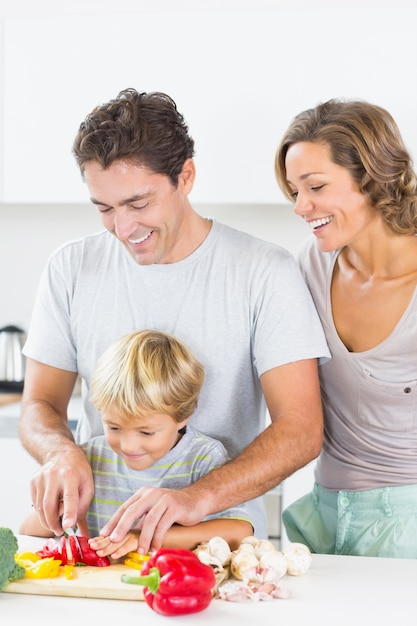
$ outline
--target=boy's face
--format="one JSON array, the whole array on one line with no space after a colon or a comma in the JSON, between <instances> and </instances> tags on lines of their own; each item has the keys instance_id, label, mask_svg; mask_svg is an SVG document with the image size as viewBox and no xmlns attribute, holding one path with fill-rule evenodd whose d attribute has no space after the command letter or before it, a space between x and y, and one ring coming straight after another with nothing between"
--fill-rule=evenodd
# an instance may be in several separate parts
<instances>
[{"instance_id":1,"label":"boy's face","mask_svg":"<svg viewBox=\"0 0 417 626\"><path fill-rule=\"evenodd\" d=\"M178 431L186 425L188 419L178 423L169 414L153 414L145 416L132 417L127 425L122 425L117 416L103 410L101 414L106 439L110 446L125 462L128 467L134 470L143 470L148 468L167 454L176 444L181 436Z\"/></svg>"}]
</instances>

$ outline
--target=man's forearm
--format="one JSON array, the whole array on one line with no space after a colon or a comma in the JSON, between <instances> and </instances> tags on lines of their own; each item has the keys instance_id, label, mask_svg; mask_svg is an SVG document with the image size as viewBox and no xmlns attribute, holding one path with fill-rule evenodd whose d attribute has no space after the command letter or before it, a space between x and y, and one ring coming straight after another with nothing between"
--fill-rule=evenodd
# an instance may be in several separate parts
<instances>
[{"instance_id":1,"label":"man's forearm","mask_svg":"<svg viewBox=\"0 0 417 626\"><path fill-rule=\"evenodd\" d=\"M52 455L64 445L70 443L75 443L73 435L68 423L68 419L61 416L47 403L43 401L33 401L22 407L22 413L19 419L19 434L23 447L41 464L46 463Z\"/></svg>"},{"instance_id":2,"label":"man's forearm","mask_svg":"<svg viewBox=\"0 0 417 626\"><path fill-rule=\"evenodd\" d=\"M294 472L305 465L318 456L321 446L321 426L309 432L307 436L296 432L289 432L284 427L283 421L279 420L273 423L264 431L234 459L203 477L183 490L194 498L205 511L204 515L220 511L256 497L262 495L280 483Z\"/></svg>"}]
</instances>

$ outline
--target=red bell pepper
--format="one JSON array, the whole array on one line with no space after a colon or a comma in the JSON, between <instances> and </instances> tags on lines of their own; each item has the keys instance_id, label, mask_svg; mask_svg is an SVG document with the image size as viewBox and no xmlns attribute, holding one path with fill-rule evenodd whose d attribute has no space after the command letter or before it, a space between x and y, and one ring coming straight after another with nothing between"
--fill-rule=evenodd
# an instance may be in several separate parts
<instances>
[{"instance_id":1,"label":"red bell pepper","mask_svg":"<svg viewBox=\"0 0 417 626\"><path fill-rule=\"evenodd\" d=\"M88 565L99 567L109 566L112 562L106 557L99 557L96 552L90 547L87 537L79 536L68 536L72 553L77 564ZM52 557L61 561L64 566L69 562L66 545L66 537L62 535L60 545L54 540L47 542L42 549L35 553L42 558ZM78 548L76 539L78 541L80 549Z\"/></svg>"},{"instance_id":2,"label":"red bell pepper","mask_svg":"<svg viewBox=\"0 0 417 626\"><path fill-rule=\"evenodd\" d=\"M213 597L213 590L216 584L216 578L213 570L210 566L203 564L193 552L185 549L161 548L153 553L150 558L143 566L140 577L134 577L124 574L121 579L123 582L137 584L144 586L144 596L147 603L153 610L163 615L168 616L198 612L208 607Z\"/></svg>"}]
</instances>

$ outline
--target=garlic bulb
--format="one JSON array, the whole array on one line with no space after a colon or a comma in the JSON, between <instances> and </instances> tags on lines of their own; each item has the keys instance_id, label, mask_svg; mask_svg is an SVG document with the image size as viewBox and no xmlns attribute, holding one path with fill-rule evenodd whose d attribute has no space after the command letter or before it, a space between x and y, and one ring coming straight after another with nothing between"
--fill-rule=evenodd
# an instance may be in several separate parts
<instances>
[{"instance_id":1,"label":"garlic bulb","mask_svg":"<svg viewBox=\"0 0 417 626\"><path fill-rule=\"evenodd\" d=\"M230 562L231 555L231 551L229 545L226 540L219 536L215 536L208 541L207 546L208 550L213 557L219 560L223 567Z\"/></svg>"},{"instance_id":2,"label":"garlic bulb","mask_svg":"<svg viewBox=\"0 0 417 626\"><path fill-rule=\"evenodd\" d=\"M200 561L207 565L209 565L214 569L215 573L223 571L230 562L231 552L229 545L222 537L216 536L207 541L200 543L193 551L198 557Z\"/></svg>"},{"instance_id":3,"label":"garlic bulb","mask_svg":"<svg viewBox=\"0 0 417 626\"><path fill-rule=\"evenodd\" d=\"M245 553L255 554L255 547L253 544L247 543L241 543L238 549L232 553L234 554L238 552L240 553L247 552Z\"/></svg>"},{"instance_id":4,"label":"garlic bulb","mask_svg":"<svg viewBox=\"0 0 417 626\"><path fill-rule=\"evenodd\" d=\"M255 555L260 559L263 554L268 551L277 551L276 547L275 546L271 541L264 539L259 539L254 545Z\"/></svg>"},{"instance_id":5,"label":"garlic bulb","mask_svg":"<svg viewBox=\"0 0 417 626\"><path fill-rule=\"evenodd\" d=\"M211 554L207 547L203 546L199 546L193 551L197 556L201 562L212 567L215 573L223 571L224 569L222 562L216 557Z\"/></svg>"},{"instance_id":6,"label":"garlic bulb","mask_svg":"<svg viewBox=\"0 0 417 626\"><path fill-rule=\"evenodd\" d=\"M288 568L287 560L283 552L276 550L268 550L262 554L259 560L259 567L262 577L263 582L276 582L287 573L287 566Z\"/></svg>"},{"instance_id":7,"label":"garlic bulb","mask_svg":"<svg viewBox=\"0 0 417 626\"><path fill-rule=\"evenodd\" d=\"M287 573L295 576L303 574L309 569L312 559L312 555L309 549L306 545L299 543L290 543L284 550L284 554L287 561Z\"/></svg>"},{"instance_id":8,"label":"garlic bulb","mask_svg":"<svg viewBox=\"0 0 417 626\"><path fill-rule=\"evenodd\" d=\"M254 553L238 550L236 553L232 553L231 564L231 574L240 580L257 580L258 560Z\"/></svg>"},{"instance_id":9,"label":"garlic bulb","mask_svg":"<svg viewBox=\"0 0 417 626\"><path fill-rule=\"evenodd\" d=\"M260 540L252 535L245 537L241 542L241 543L239 550L243 545L248 545L255 546L258 541Z\"/></svg>"}]
</instances>

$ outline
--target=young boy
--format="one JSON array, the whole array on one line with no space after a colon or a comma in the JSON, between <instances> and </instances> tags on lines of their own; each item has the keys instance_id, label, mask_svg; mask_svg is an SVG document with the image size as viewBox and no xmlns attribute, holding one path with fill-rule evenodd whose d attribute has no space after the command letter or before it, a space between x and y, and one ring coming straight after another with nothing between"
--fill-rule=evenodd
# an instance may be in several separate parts
<instances>
[{"instance_id":1,"label":"young boy","mask_svg":"<svg viewBox=\"0 0 417 626\"><path fill-rule=\"evenodd\" d=\"M89 542L99 555L119 558L130 551L138 550L140 520L120 543L111 543L107 537L99 537L100 530L122 504L141 488L153 487L180 488L185 487L229 459L228 453L221 442L197 431L188 423L197 406L198 398L204 379L203 367L184 344L170 334L152 330L145 330L127 335L108 348L98 361L91 385L91 397L102 418L104 433L81 445L92 468L95 490L85 521L79 521L81 533L96 537ZM222 536L234 550L244 537L253 534L251 519L251 502L206 517L202 522L193 526L173 525L165 535L164 546L192 548L214 536ZM19 530L24 535L51 536L50 532L42 526L36 512L32 511Z\"/></svg>"}]
</instances>

